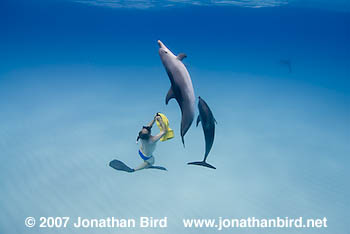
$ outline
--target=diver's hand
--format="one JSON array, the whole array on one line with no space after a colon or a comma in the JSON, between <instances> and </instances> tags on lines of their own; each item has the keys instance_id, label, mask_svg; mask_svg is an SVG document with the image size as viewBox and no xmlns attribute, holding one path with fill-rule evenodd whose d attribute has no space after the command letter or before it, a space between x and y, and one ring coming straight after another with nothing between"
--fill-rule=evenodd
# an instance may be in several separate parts
<instances>
[{"instance_id":1,"label":"diver's hand","mask_svg":"<svg viewBox=\"0 0 350 234\"><path fill-rule=\"evenodd\" d=\"M155 120L160 121L161 121L161 117L160 116L156 116L155 119Z\"/></svg>"},{"instance_id":2,"label":"diver's hand","mask_svg":"<svg viewBox=\"0 0 350 234\"><path fill-rule=\"evenodd\" d=\"M158 119L162 117L160 116L159 113L158 111L154 117L154 120L160 120Z\"/></svg>"}]
</instances>

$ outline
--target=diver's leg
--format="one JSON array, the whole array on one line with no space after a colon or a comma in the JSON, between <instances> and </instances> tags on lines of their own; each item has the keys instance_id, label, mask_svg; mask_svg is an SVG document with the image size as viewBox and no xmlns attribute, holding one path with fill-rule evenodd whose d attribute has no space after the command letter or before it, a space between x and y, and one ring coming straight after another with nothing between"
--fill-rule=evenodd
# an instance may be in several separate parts
<instances>
[{"instance_id":1,"label":"diver's leg","mask_svg":"<svg viewBox=\"0 0 350 234\"><path fill-rule=\"evenodd\" d=\"M154 164L155 160L154 156L152 156L147 160L145 161L150 165L148 166L152 166Z\"/></svg>"},{"instance_id":2,"label":"diver's leg","mask_svg":"<svg viewBox=\"0 0 350 234\"><path fill-rule=\"evenodd\" d=\"M145 169L153 165L154 163L154 158L152 155L152 157L145 161L140 165L136 168L133 170L137 171L140 170Z\"/></svg>"},{"instance_id":3,"label":"diver's leg","mask_svg":"<svg viewBox=\"0 0 350 234\"><path fill-rule=\"evenodd\" d=\"M148 165L147 169L158 169L162 170L167 171L167 169L163 167L159 166L153 166L155 161L154 157L153 157L150 159L146 161L149 162L149 167Z\"/></svg>"},{"instance_id":4,"label":"diver's leg","mask_svg":"<svg viewBox=\"0 0 350 234\"><path fill-rule=\"evenodd\" d=\"M139 165L139 166L134 169L136 171L138 171L146 168L150 166L149 165L145 160L144 162Z\"/></svg>"}]
</instances>

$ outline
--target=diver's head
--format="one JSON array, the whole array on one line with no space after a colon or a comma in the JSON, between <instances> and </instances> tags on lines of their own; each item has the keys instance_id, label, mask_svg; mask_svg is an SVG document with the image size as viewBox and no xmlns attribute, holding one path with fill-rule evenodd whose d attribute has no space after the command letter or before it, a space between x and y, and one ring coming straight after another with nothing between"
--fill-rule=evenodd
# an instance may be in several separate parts
<instances>
[{"instance_id":1,"label":"diver's head","mask_svg":"<svg viewBox=\"0 0 350 234\"><path fill-rule=\"evenodd\" d=\"M151 134L151 127L147 126L143 126L142 130L139 132L138 139L148 140L150 138Z\"/></svg>"}]
</instances>

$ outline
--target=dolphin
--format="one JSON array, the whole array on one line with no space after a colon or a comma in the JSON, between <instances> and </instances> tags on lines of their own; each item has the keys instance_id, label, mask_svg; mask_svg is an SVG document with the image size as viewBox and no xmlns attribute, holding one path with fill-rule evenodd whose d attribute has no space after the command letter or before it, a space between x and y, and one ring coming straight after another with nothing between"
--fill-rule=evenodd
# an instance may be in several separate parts
<instances>
[{"instance_id":1,"label":"dolphin","mask_svg":"<svg viewBox=\"0 0 350 234\"><path fill-rule=\"evenodd\" d=\"M191 162L187 164L189 165L197 165L204 166L209 168L216 169L215 167L211 165L206 162L207 157L212 147L214 141L215 131L215 123L217 123L212 113L212 112L206 102L200 97L199 98L198 106L199 112L199 117L198 115L196 126L198 126L199 122L201 122L205 138L205 145L206 143L205 151L205 155L203 161L195 162Z\"/></svg>"},{"instance_id":2,"label":"dolphin","mask_svg":"<svg viewBox=\"0 0 350 234\"><path fill-rule=\"evenodd\" d=\"M284 65L288 67L289 73L293 72L292 71L291 63L290 59L281 59L280 62L281 65Z\"/></svg>"},{"instance_id":3,"label":"dolphin","mask_svg":"<svg viewBox=\"0 0 350 234\"><path fill-rule=\"evenodd\" d=\"M181 136L183 145L185 146L184 137L186 133L192 124L194 119L195 109L195 100L194 91L191 79L189 74L185 66L182 62L183 59L187 57L183 52L178 55L174 55L159 39L158 41L160 58L165 68L171 82L171 86L166 96L165 102L167 106L170 99L175 98L179 105L181 110L182 115L181 122Z\"/></svg>"}]
</instances>

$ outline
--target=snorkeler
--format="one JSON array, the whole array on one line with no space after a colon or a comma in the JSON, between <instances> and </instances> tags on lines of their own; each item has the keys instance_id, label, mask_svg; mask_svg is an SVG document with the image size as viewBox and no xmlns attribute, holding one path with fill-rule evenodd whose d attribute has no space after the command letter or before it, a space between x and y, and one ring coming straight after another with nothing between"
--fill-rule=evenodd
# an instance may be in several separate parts
<instances>
[{"instance_id":1,"label":"snorkeler","mask_svg":"<svg viewBox=\"0 0 350 234\"><path fill-rule=\"evenodd\" d=\"M136 168L132 170L136 171L151 167L153 167L154 162L154 158L153 153L154 152L156 147L156 143L166 134L166 127L160 115L157 113L153 120L146 126L143 126L142 130L140 131L138 136L137 139L137 144L140 139L141 144L140 148L138 152L140 156L143 160L144 162ZM160 131L157 135L153 136L151 135L151 131L152 127L157 120L161 127ZM158 167L156 168L160 169L162 168Z\"/></svg>"},{"instance_id":2,"label":"snorkeler","mask_svg":"<svg viewBox=\"0 0 350 234\"><path fill-rule=\"evenodd\" d=\"M108 165L116 170L128 172L130 173L144 169L157 169L166 171L167 169L163 167L159 166L153 166L155 160L154 159L153 153L156 147L156 143L160 140L161 141L165 141L173 138L174 136L173 130L169 126L169 122L166 116L161 113L157 113L153 120L146 126L144 126L139 133L136 142L138 143L140 139L141 144L140 148L138 152L139 156L143 159L143 163L134 169L129 167L121 161L116 159L111 161ZM151 129L155 122L156 122L160 130L158 134L154 136L151 135Z\"/></svg>"}]
</instances>

